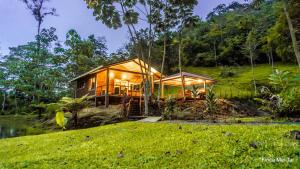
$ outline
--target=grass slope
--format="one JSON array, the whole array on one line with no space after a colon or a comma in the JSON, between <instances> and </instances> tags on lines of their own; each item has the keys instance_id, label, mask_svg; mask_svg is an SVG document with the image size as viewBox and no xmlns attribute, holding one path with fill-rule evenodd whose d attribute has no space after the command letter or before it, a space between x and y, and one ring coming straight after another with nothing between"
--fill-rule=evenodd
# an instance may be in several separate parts
<instances>
[{"instance_id":1,"label":"grass slope","mask_svg":"<svg viewBox=\"0 0 300 169\"><path fill-rule=\"evenodd\" d=\"M184 68L185 71L193 73L207 75L217 80L218 82L216 86L216 94L224 96L225 95L233 95L232 97L239 95L249 95L250 92L253 92L252 73L250 66L242 66L240 67L226 67L228 68L220 67L188 67ZM272 69L270 65L266 64L260 64L256 65L254 70L255 78L259 84L263 84L268 82L268 76L272 73ZM286 70L292 72L299 73L297 65L293 65L278 63L275 64L275 69ZM235 73L235 77L229 77L225 78L220 76L222 71L226 70L230 70Z\"/></svg>"},{"instance_id":2,"label":"grass slope","mask_svg":"<svg viewBox=\"0 0 300 169\"><path fill-rule=\"evenodd\" d=\"M0 168L113 168L238 168L296 168L300 166L299 156L300 152L299 142L286 136L291 130L300 129L300 127L295 125L216 125L194 124L180 124L160 123L148 123L127 122L88 129L62 132L34 136L30 136L0 140ZM255 142L257 149L248 145Z\"/></svg>"}]
</instances>

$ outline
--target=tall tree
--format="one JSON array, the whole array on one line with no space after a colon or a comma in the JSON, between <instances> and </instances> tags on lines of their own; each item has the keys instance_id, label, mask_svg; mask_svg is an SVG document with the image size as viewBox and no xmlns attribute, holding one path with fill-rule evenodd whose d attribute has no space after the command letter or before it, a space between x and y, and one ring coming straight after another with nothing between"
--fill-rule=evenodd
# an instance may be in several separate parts
<instances>
[{"instance_id":1,"label":"tall tree","mask_svg":"<svg viewBox=\"0 0 300 169\"><path fill-rule=\"evenodd\" d=\"M94 68L107 63L107 52L106 41L104 37L96 37L93 35L91 35L86 39L81 38L79 34L73 29L72 29L67 32L66 37L65 45L67 46L67 49L65 49L64 54L65 55L67 64L66 65L66 70L69 77L73 78Z\"/></svg>"},{"instance_id":2,"label":"tall tree","mask_svg":"<svg viewBox=\"0 0 300 169\"><path fill-rule=\"evenodd\" d=\"M192 18L194 6L198 3L194 0L186 1L178 1L166 0L162 1L158 0L154 1L153 10L154 10L153 15L153 22L154 28L157 32L161 32L162 33L164 38L163 53L161 67L161 71L162 75L164 72L164 68L166 55L167 41L167 36L169 31L175 28L181 30L184 24L192 23L193 17ZM158 91L157 99L159 100L160 99L162 83L162 78L161 76ZM179 48L180 46L179 53L179 57L181 57L181 40L180 39ZM181 58L180 59L180 66L181 64ZM181 65L180 67L180 73L181 71Z\"/></svg>"},{"instance_id":3,"label":"tall tree","mask_svg":"<svg viewBox=\"0 0 300 169\"><path fill-rule=\"evenodd\" d=\"M32 99L36 96L44 101L54 101L60 97L61 92L65 90L66 86L66 78L64 78L64 74L63 70L64 64L64 60L63 58L52 53L53 46L58 43L54 28L49 29L43 29L40 36L41 42L40 46L41 48L41 56L37 65L36 58L36 53L38 46L37 41L30 42L26 44L15 47L11 47L9 55L4 57L5 67L7 74L7 80L10 85L9 88L13 91L16 98L19 96L23 98L22 100L35 101Z\"/></svg>"},{"instance_id":4,"label":"tall tree","mask_svg":"<svg viewBox=\"0 0 300 169\"><path fill-rule=\"evenodd\" d=\"M139 53L138 58L145 61L144 50L139 44L141 40L135 25L141 20L145 21L149 24L148 29L149 27L150 37L153 37L151 32L152 26L151 27L152 17L152 10L151 6L153 5L152 1L148 0L130 1L132 0L115 0L111 1L91 0L85 0L89 8L91 8L95 11L93 13L97 20L100 20L106 25L110 28L116 29L122 27L123 23L127 27L130 34L131 40L134 42L135 46L139 46L137 53ZM144 99L145 105L145 114L148 115L149 111L148 107L149 95L150 65L147 71L143 72L146 70L142 67L146 67L144 64L143 66L141 61L140 63L140 67L142 74L145 74L145 77L143 77ZM150 61L151 52L149 49L149 53L148 60ZM141 10L141 7L145 9L146 10ZM143 14L144 18L141 17L141 14ZM148 39L151 40L151 38Z\"/></svg>"},{"instance_id":5,"label":"tall tree","mask_svg":"<svg viewBox=\"0 0 300 169\"><path fill-rule=\"evenodd\" d=\"M277 2L279 6L283 12L285 16L288 26L292 43L293 48L298 64L300 70L300 50L299 45L297 41L296 30L294 27L292 19L290 16L290 11L292 7L296 8L297 13L299 8L300 4L298 1L292 0L277 0ZM253 6L258 6L264 2L266 1L264 0L253 0L252 3Z\"/></svg>"},{"instance_id":6,"label":"tall tree","mask_svg":"<svg viewBox=\"0 0 300 169\"><path fill-rule=\"evenodd\" d=\"M53 16L57 15L56 13L56 9L54 8L49 8L45 7L45 3L49 2L51 0L20 0L23 1L26 5L27 7L31 12L38 24L37 25L37 34L38 38L40 36L41 26L46 16L51 15L49 16Z\"/></svg>"},{"instance_id":7,"label":"tall tree","mask_svg":"<svg viewBox=\"0 0 300 169\"><path fill-rule=\"evenodd\" d=\"M53 16L57 15L56 13L56 9L54 8L49 8L45 7L45 4L51 0L21 0L27 7L31 12L37 22L37 34L36 38L37 42L37 46L36 57L33 58L33 62L37 65L40 65L41 57L41 40L42 42L41 35L41 26L46 16ZM39 75L34 74L35 80L34 78L35 83L37 83L37 80ZM33 99L33 100L38 102L40 101L38 97L37 100L34 94ZM36 86L33 86L35 90L37 90L37 86L38 84L34 85ZM37 69L39 68L38 66Z\"/></svg>"},{"instance_id":8,"label":"tall tree","mask_svg":"<svg viewBox=\"0 0 300 169\"><path fill-rule=\"evenodd\" d=\"M250 62L251 66L252 74L253 85L255 94L257 93L257 89L255 76L254 69L254 59L255 61L257 54L256 56L256 51L259 44L258 45L258 41L256 35L257 33L255 29L252 29L249 33L247 37L246 43L245 46L246 51L249 53Z\"/></svg>"}]
</instances>

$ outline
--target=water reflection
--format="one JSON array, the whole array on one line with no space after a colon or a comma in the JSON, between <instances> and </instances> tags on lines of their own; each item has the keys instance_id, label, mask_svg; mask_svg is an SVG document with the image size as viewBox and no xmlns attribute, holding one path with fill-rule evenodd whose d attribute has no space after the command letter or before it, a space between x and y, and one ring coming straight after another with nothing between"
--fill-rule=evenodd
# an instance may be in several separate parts
<instances>
[{"instance_id":1,"label":"water reflection","mask_svg":"<svg viewBox=\"0 0 300 169\"><path fill-rule=\"evenodd\" d=\"M4 126L0 124L0 139L12 137L15 137L19 136L26 135L26 128L17 128L14 126Z\"/></svg>"}]
</instances>

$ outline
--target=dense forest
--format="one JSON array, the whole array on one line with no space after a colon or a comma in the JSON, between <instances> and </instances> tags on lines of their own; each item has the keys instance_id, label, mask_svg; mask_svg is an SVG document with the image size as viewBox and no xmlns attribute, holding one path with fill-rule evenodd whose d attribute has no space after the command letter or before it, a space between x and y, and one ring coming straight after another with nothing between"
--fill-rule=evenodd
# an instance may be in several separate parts
<instances>
[{"instance_id":1,"label":"dense forest","mask_svg":"<svg viewBox=\"0 0 300 169\"><path fill-rule=\"evenodd\" d=\"M297 30L300 26L300 3L296 0L290 1L267 0L241 3L233 2L228 5L222 4L213 9L203 21L191 11L198 1L194 1L185 8L179 5L178 9L184 14L176 23L160 24L167 23L169 17L174 17L178 11L173 11L172 15L167 16L158 23L153 23L153 31L148 28L135 31L139 38L137 43L133 37L124 47L113 53L108 53L105 37L97 37L93 35L82 37L73 29L67 32L66 39L63 43L58 39L55 28L42 28L42 23L50 15L56 17L56 8L39 8L38 4L32 4L28 1L23 1L37 22L37 35L31 42L10 48L9 55L1 56L0 69L0 87L1 91L0 98L2 111L10 110L12 112L26 112L28 107L23 106L42 102L47 103L56 101L63 96L72 96L72 88L69 80L95 67L130 58L143 54L148 56L149 50L139 51L141 47L147 49L151 46L151 64L166 74L178 72L181 65L198 67L209 66L236 66L265 63L272 66L274 62L297 63L299 48L296 40L300 38L300 34ZM87 0L88 7L95 9L94 13L97 19L109 26L109 22L97 17L97 7ZM150 36L152 38L151 45L147 43ZM109 27L116 28L121 25L110 25ZM188 16L186 21L179 20Z\"/></svg>"}]
</instances>

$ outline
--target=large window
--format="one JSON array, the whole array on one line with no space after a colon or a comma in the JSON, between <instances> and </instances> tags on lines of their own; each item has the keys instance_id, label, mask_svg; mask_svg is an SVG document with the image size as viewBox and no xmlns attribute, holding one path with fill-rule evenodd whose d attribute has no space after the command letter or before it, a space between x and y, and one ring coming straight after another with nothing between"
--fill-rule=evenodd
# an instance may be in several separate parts
<instances>
[{"instance_id":1,"label":"large window","mask_svg":"<svg viewBox=\"0 0 300 169\"><path fill-rule=\"evenodd\" d=\"M132 95L134 91L135 92L139 92L140 88L140 84L131 82L125 80L115 79L114 82L114 94L117 95L123 95L127 94L128 95Z\"/></svg>"},{"instance_id":2,"label":"large window","mask_svg":"<svg viewBox=\"0 0 300 169\"><path fill-rule=\"evenodd\" d=\"M91 90L95 89L96 85L96 78L94 77L93 76L90 80L91 84L90 89Z\"/></svg>"}]
</instances>

